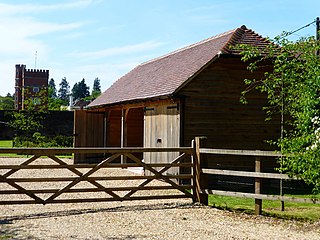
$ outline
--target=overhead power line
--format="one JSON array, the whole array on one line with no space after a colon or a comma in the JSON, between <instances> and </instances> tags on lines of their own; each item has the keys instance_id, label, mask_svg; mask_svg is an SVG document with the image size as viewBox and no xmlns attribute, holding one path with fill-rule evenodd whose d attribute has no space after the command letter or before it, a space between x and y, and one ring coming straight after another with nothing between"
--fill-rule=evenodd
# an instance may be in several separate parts
<instances>
[{"instance_id":1,"label":"overhead power line","mask_svg":"<svg viewBox=\"0 0 320 240\"><path fill-rule=\"evenodd\" d=\"M302 27L300 27L300 28L293 31L287 32L285 35L285 37L289 36L307 27L308 27L313 24L316 23L318 24L319 22L319 18L316 19L312 22Z\"/></svg>"}]
</instances>

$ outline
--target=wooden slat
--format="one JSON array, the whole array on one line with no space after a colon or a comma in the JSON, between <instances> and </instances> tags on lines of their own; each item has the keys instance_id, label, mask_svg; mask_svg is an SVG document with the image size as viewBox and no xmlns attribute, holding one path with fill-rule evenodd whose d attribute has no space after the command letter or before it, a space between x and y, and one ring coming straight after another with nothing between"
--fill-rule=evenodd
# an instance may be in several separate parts
<instances>
[{"instance_id":1,"label":"wooden slat","mask_svg":"<svg viewBox=\"0 0 320 240\"><path fill-rule=\"evenodd\" d=\"M52 165L46 164L48 165L0 165L0 169L15 169L13 170L22 169L62 169L70 167L75 168L91 168L95 166L97 164L70 164L56 165ZM156 163L154 164L148 164L149 166L154 167L192 167L192 163L176 163L172 164L168 163ZM136 167L140 167L140 165L134 163L130 163L122 164L111 163L104 166L101 168L125 168Z\"/></svg>"},{"instance_id":2,"label":"wooden slat","mask_svg":"<svg viewBox=\"0 0 320 240\"><path fill-rule=\"evenodd\" d=\"M283 155L279 153L275 153L274 151L269 151L251 150L240 150L222 149L214 149L204 148L200 148L200 153L214 154L221 155L235 155L254 156L273 157L280 157Z\"/></svg>"},{"instance_id":3,"label":"wooden slat","mask_svg":"<svg viewBox=\"0 0 320 240\"><path fill-rule=\"evenodd\" d=\"M39 177L36 177L32 178L8 178L11 180L15 182L62 182L73 181L79 178L77 177L46 177L41 178ZM115 180L113 181L120 180L131 180L152 179L158 179L158 177L154 175L146 176L142 176L136 175L138 176L114 176L104 177L100 176L94 177L89 177L85 179L81 180L82 181L92 180L99 181L110 181ZM180 174L178 175L164 175L168 178L173 179L191 179L193 175L189 174Z\"/></svg>"},{"instance_id":4,"label":"wooden slat","mask_svg":"<svg viewBox=\"0 0 320 240\"><path fill-rule=\"evenodd\" d=\"M124 191L139 190L143 191L156 190L166 190L175 189L174 187L170 185L171 186L158 186L130 187L117 187L97 188L75 188L70 189L66 192L64 193L80 193L95 192L116 191ZM35 194L54 193L58 191L60 189L31 189L27 190ZM0 190L0 194L6 194L10 195L15 194L21 194L21 192L17 190ZM191 189L193 185L181 185L182 188L187 189Z\"/></svg>"},{"instance_id":5,"label":"wooden slat","mask_svg":"<svg viewBox=\"0 0 320 240\"><path fill-rule=\"evenodd\" d=\"M128 153L157 152L183 152L188 154L192 154L192 148L188 147L182 147L154 148L131 147L125 148L0 148L0 153L11 153L27 155L40 155L42 156L55 155L73 153L108 153L113 154L117 153L122 154Z\"/></svg>"},{"instance_id":6,"label":"wooden slat","mask_svg":"<svg viewBox=\"0 0 320 240\"><path fill-rule=\"evenodd\" d=\"M81 198L77 199L55 199L49 202L52 204L73 203L98 202L118 201L120 200L118 200L114 198ZM121 198L120 201L130 201L143 200L149 200L168 199L189 198L188 196L184 195L157 195L153 196L133 196L129 198ZM7 201L0 201L0 205L8 205L27 204L35 204L39 203L33 200L9 200Z\"/></svg>"},{"instance_id":7,"label":"wooden slat","mask_svg":"<svg viewBox=\"0 0 320 240\"><path fill-rule=\"evenodd\" d=\"M202 173L207 174L223 175L230 176L248 177L261 178L277 179L292 180L299 180L296 178L291 178L287 175L286 174L274 173L266 173L258 172L238 171L229 170L211 169L202 169Z\"/></svg>"}]
</instances>

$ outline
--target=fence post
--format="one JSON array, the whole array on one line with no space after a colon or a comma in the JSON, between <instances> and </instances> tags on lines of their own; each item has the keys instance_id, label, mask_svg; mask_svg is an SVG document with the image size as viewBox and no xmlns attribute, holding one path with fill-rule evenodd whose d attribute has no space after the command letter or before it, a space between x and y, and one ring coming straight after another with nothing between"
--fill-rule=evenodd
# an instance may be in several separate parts
<instances>
[{"instance_id":1,"label":"fence post","mask_svg":"<svg viewBox=\"0 0 320 240\"><path fill-rule=\"evenodd\" d=\"M262 211L262 199L259 199L255 198L255 214L257 215L261 215ZM259 178L255 178L255 194L260 194L261 192L261 179ZM261 160L259 156L255 158L255 172L261 172Z\"/></svg>"},{"instance_id":2,"label":"fence post","mask_svg":"<svg viewBox=\"0 0 320 240\"><path fill-rule=\"evenodd\" d=\"M202 193L201 188L202 188L206 185L205 182L205 178L204 180L203 175L201 172L202 163L201 165L200 143L200 137L196 137L194 140L193 149L193 158L194 162L193 173L193 188L194 202L198 202L205 205L208 205L208 194L204 193Z\"/></svg>"}]
</instances>

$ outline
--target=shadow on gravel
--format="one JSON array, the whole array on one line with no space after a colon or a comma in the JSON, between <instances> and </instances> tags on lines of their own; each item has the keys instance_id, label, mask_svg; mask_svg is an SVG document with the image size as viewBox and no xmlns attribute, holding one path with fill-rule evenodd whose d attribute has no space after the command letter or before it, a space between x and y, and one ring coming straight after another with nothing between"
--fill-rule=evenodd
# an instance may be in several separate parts
<instances>
[{"instance_id":1,"label":"shadow on gravel","mask_svg":"<svg viewBox=\"0 0 320 240\"><path fill-rule=\"evenodd\" d=\"M37 213L19 215L0 217L0 228L2 224L10 224L14 221L19 221L21 220L34 219L57 217L77 215L96 213L107 212L117 212L140 211L147 211L158 210L173 209L177 209L196 208L202 206L198 204L192 204L188 203L182 204L170 203L168 204L152 204L140 205L124 206L108 208L99 208L79 209L75 209L60 211L56 211Z\"/></svg>"}]
</instances>

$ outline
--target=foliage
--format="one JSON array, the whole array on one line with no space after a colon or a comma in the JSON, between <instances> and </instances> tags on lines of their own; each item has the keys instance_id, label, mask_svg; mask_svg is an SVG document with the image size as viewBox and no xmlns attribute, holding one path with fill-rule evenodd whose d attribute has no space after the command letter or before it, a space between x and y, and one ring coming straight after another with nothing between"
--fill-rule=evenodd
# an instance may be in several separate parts
<instances>
[{"instance_id":1,"label":"foliage","mask_svg":"<svg viewBox=\"0 0 320 240\"><path fill-rule=\"evenodd\" d=\"M34 98L29 98L24 101L24 109L19 111L14 111L12 114L12 119L9 123L9 126L15 130L18 135L31 140L34 133L40 131L43 127L43 121L47 115L47 110L46 105L38 104L47 100L46 89L42 91L38 92ZM34 99L41 99L38 101L34 101Z\"/></svg>"},{"instance_id":2,"label":"foliage","mask_svg":"<svg viewBox=\"0 0 320 240\"><path fill-rule=\"evenodd\" d=\"M49 81L48 86L48 95L49 99L52 98L52 99L56 99L57 97L57 92L55 82L53 78L52 77Z\"/></svg>"},{"instance_id":3,"label":"foliage","mask_svg":"<svg viewBox=\"0 0 320 240\"><path fill-rule=\"evenodd\" d=\"M81 82L75 83L72 89L72 95L74 100L77 100L82 99L89 96L90 95L89 88L86 84L85 81L84 77Z\"/></svg>"},{"instance_id":4,"label":"foliage","mask_svg":"<svg viewBox=\"0 0 320 240\"><path fill-rule=\"evenodd\" d=\"M39 132L35 132L34 134L33 132L32 138L29 138L21 136L16 137L13 139L13 143L14 147L46 147L44 148L51 147L72 147L73 145L73 137L71 136L67 136L59 135L52 137L45 136L43 135Z\"/></svg>"},{"instance_id":5,"label":"foliage","mask_svg":"<svg viewBox=\"0 0 320 240\"><path fill-rule=\"evenodd\" d=\"M4 96L0 96L0 110L13 110L14 108L14 98L9 92L7 95L3 97Z\"/></svg>"},{"instance_id":6,"label":"foliage","mask_svg":"<svg viewBox=\"0 0 320 240\"><path fill-rule=\"evenodd\" d=\"M284 126L283 137L276 142L282 151L286 156L281 161L281 165L280 170L285 172L292 176L296 176L302 179L307 183L314 186L314 193L320 193L320 103L320 57L315 54L320 48L320 43L312 37L303 38L295 42L289 41L282 35L273 40L274 44L270 44L263 50L242 45L243 55L242 59L245 61L250 61L249 70L253 71L259 68L264 67L264 63L272 61L273 67L272 71L266 72L263 79L246 79L245 82L249 87L242 93L244 94L252 89L258 89L267 95L269 105L267 109L268 114L281 113L284 118Z\"/></svg>"},{"instance_id":7,"label":"foliage","mask_svg":"<svg viewBox=\"0 0 320 240\"><path fill-rule=\"evenodd\" d=\"M64 101L58 98L49 98L48 101L48 110L61 110L61 105L62 107L65 103Z\"/></svg>"},{"instance_id":8,"label":"foliage","mask_svg":"<svg viewBox=\"0 0 320 240\"><path fill-rule=\"evenodd\" d=\"M64 106L69 104L69 101L70 87L65 77L63 79L62 77L61 83L59 85L60 87L58 91L58 98L63 101Z\"/></svg>"},{"instance_id":9,"label":"foliage","mask_svg":"<svg viewBox=\"0 0 320 240\"><path fill-rule=\"evenodd\" d=\"M91 93L91 95L93 99L97 98L100 94L101 96L101 89L100 80L99 78L95 78L93 85L92 95Z\"/></svg>"}]
</instances>

